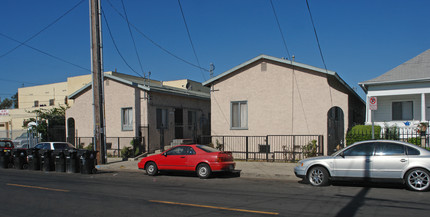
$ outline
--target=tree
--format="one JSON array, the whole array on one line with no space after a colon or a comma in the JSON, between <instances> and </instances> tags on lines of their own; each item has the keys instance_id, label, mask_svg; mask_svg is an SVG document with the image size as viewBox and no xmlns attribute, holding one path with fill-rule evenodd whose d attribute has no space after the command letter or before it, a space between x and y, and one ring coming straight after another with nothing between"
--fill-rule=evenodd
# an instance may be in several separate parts
<instances>
[{"instance_id":1,"label":"tree","mask_svg":"<svg viewBox=\"0 0 430 217\"><path fill-rule=\"evenodd\" d=\"M18 108L18 93L14 94L12 97L11 95L11 99L13 102L13 108Z\"/></svg>"},{"instance_id":2,"label":"tree","mask_svg":"<svg viewBox=\"0 0 430 217\"><path fill-rule=\"evenodd\" d=\"M2 101L1 101L0 105L0 109L5 109L18 108L18 93L17 93L10 98L12 99L6 98Z\"/></svg>"},{"instance_id":3,"label":"tree","mask_svg":"<svg viewBox=\"0 0 430 217\"><path fill-rule=\"evenodd\" d=\"M5 98L7 99L2 100L0 104L0 109L8 109L12 108L13 102L11 99Z\"/></svg>"},{"instance_id":4,"label":"tree","mask_svg":"<svg viewBox=\"0 0 430 217\"><path fill-rule=\"evenodd\" d=\"M29 112L30 113L34 113L36 114L36 118L34 118L26 119L23 124L24 124L23 128L26 128L29 122L37 122L36 131L41 134L42 140L45 141L49 140L50 135L49 134L49 129L53 126L65 126L65 111L69 108L64 106L59 106L61 107L57 107L49 109L42 109L44 108L39 109Z\"/></svg>"}]
</instances>

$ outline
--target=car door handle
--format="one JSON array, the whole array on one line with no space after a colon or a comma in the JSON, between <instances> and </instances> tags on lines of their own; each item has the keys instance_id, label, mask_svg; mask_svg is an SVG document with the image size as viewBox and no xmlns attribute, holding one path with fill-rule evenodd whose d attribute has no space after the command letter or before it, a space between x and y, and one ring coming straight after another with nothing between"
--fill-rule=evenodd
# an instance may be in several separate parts
<instances>
[{"instance_id":1,"label":"car door handle","mask_svg":"<svg viewBox=\"0 0 430 217\"><path fill-rule=\"evenodd\" d=\"M181 156L183 157L179 157L181 158L185 158L185 156Z\"/></svg>"},{"instance_id":2,"label":"car door handle","mask_svg":"<svg viewBox=\"0 0 430 217\"><path fill-rule=\"evenodd\" d=\"M404 159L399 160L402 162L406 162L408 160Z\"/></svg>"},{"instance_id":3,"label":"car door handle","mask_svg":"<svg viewBox=\"0 0 430 217\"><path fill-rule=\"evenodd\" d=\"M372 161L370 159L366 159L365 161L366 163L370 163Z\"/></svg>"}]
</instances>

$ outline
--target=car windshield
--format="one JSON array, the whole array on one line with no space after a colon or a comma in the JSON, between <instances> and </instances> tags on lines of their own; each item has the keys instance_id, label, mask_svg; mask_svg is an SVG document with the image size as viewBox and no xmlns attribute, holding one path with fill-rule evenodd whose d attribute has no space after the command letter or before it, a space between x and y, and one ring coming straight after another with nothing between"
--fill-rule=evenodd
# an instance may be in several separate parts
<instances>
[{"instance_id":1,"label":"car windshield","mask_svg":"<svg viewBox=\"0 0 430 217\"><path fill-rule=\"evenodd\" d=\"M220 150L207 146L203 145L197 145L198 148L204 151L209 153L214 152L220 152Z\"/></svg>"},{"instance_id":2,"label":"car windshield","mask_svg":"<svg viewBox=\"0 0 430 217\"><path fill-rule=\"evenodd\" d=\"M68 143L54 143L54 149L70 149L74 148L74 146Z\"/></svg>"}]
</instances>

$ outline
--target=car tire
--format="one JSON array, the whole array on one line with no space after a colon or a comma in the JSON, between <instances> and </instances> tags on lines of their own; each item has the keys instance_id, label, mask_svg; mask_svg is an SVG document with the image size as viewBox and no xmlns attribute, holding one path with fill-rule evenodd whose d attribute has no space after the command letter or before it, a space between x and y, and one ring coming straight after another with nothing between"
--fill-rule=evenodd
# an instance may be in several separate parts
<instances>
[{"instance_id":1,"label":"car tire","mask_svg":"<svg viewBox=\"0 0 430 217\"><path fill-rule=\"evenodd\" d=\"M406 176L405 177L405 182L408 189L415 191L428 191L430 187L430 173L428 170L420 168L414 168L407 172Z\"/></svg>"},{"instance_id":2,"label":"car tire","mask_svg":"<svg viewBox=\"0 0 430 217\"><path fill-rule=\"evenodd\" d=\"M210 165L204 164L200 164L197 168L197 173L198 177L202 179L206 179L209 178L212 172L210 167L208 166Z\"/></svg>"},{"instance_id":3,"label":"car tire","mask_svg":"<svg viewBox=\"0 0 430 217\"><path fill-rule=\"evenodd\" d=\"M310 169L307 174L307 180L311 185L316 186L325 186L329 184L329 176L328 172L325 168L320 166L317 166Z\"/></svg>"},{"instance_id":4,"label":"car tire","mask_svg":"<svg viewBox=\"0 0 430 217\"><path fill-rule=\"evenodd\" d=\"M151 176L155 176L158 172L158 170L157 166L154 162L150 162L148 163L147 163L146 167L146 171L147 175Z\"/></svg>"}]
</instances>

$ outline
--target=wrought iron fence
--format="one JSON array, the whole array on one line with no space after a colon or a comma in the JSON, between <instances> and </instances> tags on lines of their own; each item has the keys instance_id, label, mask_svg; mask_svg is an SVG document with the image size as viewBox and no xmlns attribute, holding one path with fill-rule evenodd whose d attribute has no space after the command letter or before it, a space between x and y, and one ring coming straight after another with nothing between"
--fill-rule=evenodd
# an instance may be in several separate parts
<instances>
[{"instance_id":1,"label":"wrought iron fence","mask_svg":"<svg viewBox=\"0 0 430 217\"><path fill-rule=\"evenodd\" d=\"M401 130L381 130L381 132L374 132L374 139L377 140L381 139L384 140L393 140L402 141L417 145L426 148L430 149L430 133L428 132L407 131ZM349 131L346 136L347 146L355 142L367 140L372 140L372 131Z\"/></svg>"},{"instance_id":2,"label":"wrought iron fence","mask_svg":"<svg viewBox=\"0 0 430 217\"><path fill-rule=\"evenodd\" d=\"M225 151L232 152L235 159L246 160L284 161L289 162L299 160L311 155L323 155L324 152L323 135L268 135L266 136L203 136L199 138L201 144L209 144L216 148ZM315 148L314 153L309 153L304 147L312 144L313 139L314 140Z\"/></svg>"},{"instance_id":3,"label":"wrought iron fence","mask_svg":"<svg viewBox=\"0 0 430 217\"><path fill-rule=\"evenodd\" d=\"M121 154L121 150L125 147L130 147L130 148L132 152L131 157L135 157L136 156L144 151L144 149L140 148L138 148L138 145L133 145L133 141L139 141L139 138L135 137L106 137L106 146L107 154L108 156L117 157L122 157ZM93 137L77 137L73 138L67 138L67 141L75 145L76 148L88 148L88 147L93 145L94 143Z\"/></svg>"}]
</instances>

